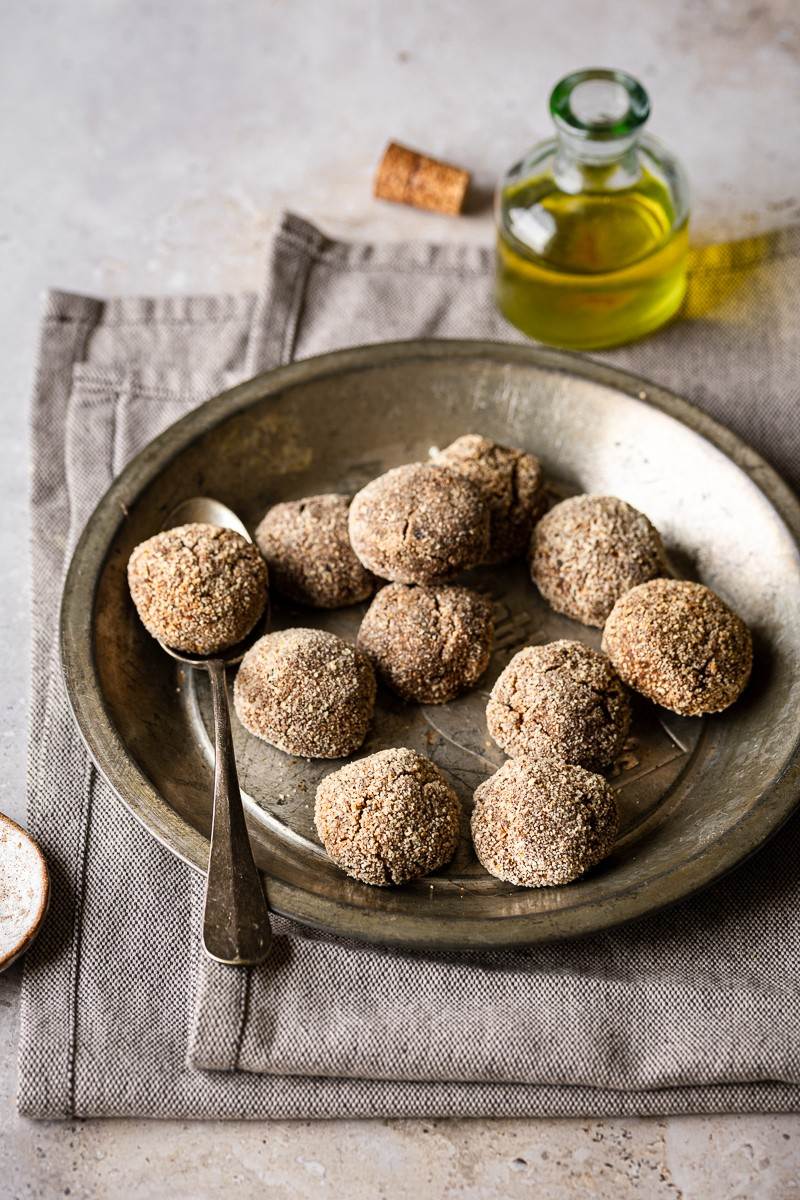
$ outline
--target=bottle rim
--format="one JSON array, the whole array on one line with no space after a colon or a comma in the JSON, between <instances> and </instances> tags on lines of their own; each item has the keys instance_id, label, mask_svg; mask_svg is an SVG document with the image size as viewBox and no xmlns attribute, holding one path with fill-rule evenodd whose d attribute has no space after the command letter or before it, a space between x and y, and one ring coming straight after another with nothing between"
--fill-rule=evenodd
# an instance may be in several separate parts
<instances>
[{"instance_id":1,"label":"bottle rim","mask_svg":"<svg viewBox=\"0 0 800 1200\"><path fill-rule=\"evenodd\" d=\"M586 140L610 141L630 136L645 124L650 114L650 100L644 87L631 75L621 70L602 68L589 68L570 73L562 78L552 90L549 103L550 112L557 127L568 133ZM590 86L597 83L609 85L604 89Z\"/></svg>"}]
</instances>

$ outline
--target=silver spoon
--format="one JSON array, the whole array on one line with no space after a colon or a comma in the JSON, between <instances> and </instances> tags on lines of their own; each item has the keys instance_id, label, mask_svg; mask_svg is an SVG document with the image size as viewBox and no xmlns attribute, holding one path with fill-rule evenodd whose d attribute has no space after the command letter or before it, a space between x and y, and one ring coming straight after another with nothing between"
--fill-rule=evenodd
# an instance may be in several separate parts
<instances>
[{"instance_id":1,"label":"silver spoon","mask_svg":"<svg viewBox=\"0 0 800 1200\"><path fill-rule=\"evenodd\" d=\"M272 930L261 878L255 864L246 824L237 773L231 732L226 681L226 666L238 663L261 634L264 622L260 621L247 637L222 653L210 656L180 653L163 643L159 643L170 656L187 667L204 669L208 672L212 694L215 742L215 760L212 828L204 904L203 941L206 952L214 959L230 965L255 965L267 959L272 941ZM219 502L210 498L198 497L183 501L170 513L164 528L191 523L205 523L232 529L251 541L248 531L236 514Z\"/></svg>"}]
</instances>

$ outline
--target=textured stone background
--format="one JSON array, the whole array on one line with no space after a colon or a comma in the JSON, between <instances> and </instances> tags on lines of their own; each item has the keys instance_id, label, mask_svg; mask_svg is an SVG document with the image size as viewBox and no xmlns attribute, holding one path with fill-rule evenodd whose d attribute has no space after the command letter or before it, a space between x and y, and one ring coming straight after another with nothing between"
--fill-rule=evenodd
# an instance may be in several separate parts
<instances>
[{"instance_id":1,"label":"textured stone background","mask_svg":"<svg viewBox=\"0 0 800 1200\"><path fill-rule=\"evenodd\" d=\"M28 617L26 415L41 291L49 285L95 293L256 289L269 236L280 208L291 207L339 236L490 241L490 185L526 146L549 132L546 97L557 76L580 65L619 65L642 77L654 102L653 131L682 153L692 178L695 239L703 242L741 236L800 220L800 10L794 0L678 0L657 6L652 0L492 0L170 0L4 0L0 29L0 329L2 333L0 582L3 668L0 672L0 809L23 818ZM18 969L0 977L0 1196L195 1197L267 1191L270 1197L533 1197L662 1197L787 1199L800 1194L800 1120L788 1117L586 1122L356 1123L210 1126L132 1122L42 1125L19 1121L14 1109ZM428 216L371 201L370 178L385 142L391 136L472 168L485 202L460 221Z\"/></svg>"}]
</instances>

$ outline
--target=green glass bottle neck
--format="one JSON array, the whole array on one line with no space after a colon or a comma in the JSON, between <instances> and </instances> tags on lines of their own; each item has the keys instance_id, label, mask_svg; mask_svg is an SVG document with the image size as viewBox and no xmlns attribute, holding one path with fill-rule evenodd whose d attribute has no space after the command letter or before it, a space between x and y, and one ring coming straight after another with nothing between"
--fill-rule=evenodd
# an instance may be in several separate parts
<instances>
[{"instance_id":1,"label":"green glass bottle neck","mask_svg":"<svg viewBox=\"0 0 800 1200\"><path fill-rule=\"evenodd\" d=\"M597 142L587 139L574 138L560 129L556 141L556 149L553 162L553 172L557 186L565 193L572 194L588 191L614 191L633 186L641 176L641 165L638 150L638 138L635 134L619 140Z\"/></svg>"},{"instance_id":2,"label":"green glass bottle neck","mask_svg":"<svg viewBox=\"0 0 800 1200\"><path fill-rule=\"evenodd\" d=\"M602 68L590 68L567 75L557 83L550 97L550 110L557 132L557 146L554 163L556 182L562 191L613 190L631 186L641 174L637 147L638 137L650 113L649 97L637 80L624 72Z\"/></svg>"}]
</instances>

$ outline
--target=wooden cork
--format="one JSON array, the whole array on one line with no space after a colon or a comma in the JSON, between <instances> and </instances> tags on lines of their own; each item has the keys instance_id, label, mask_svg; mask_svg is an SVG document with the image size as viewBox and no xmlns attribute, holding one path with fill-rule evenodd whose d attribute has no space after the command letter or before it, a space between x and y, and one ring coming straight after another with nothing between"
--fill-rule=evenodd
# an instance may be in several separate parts
<instances>
[{"instance_id":1,"label":"wooden cork","mask_svg":"<svg viewBox=\"0 0 800 1200\"><path fill-rule=\"evenodd\" d=\"M374 194L377 198L449 215L456 215L461 211L471 176L467 171L417 152L395 142L390 142L385 151L375 179Z\"/></svg>"}]
</instances>

